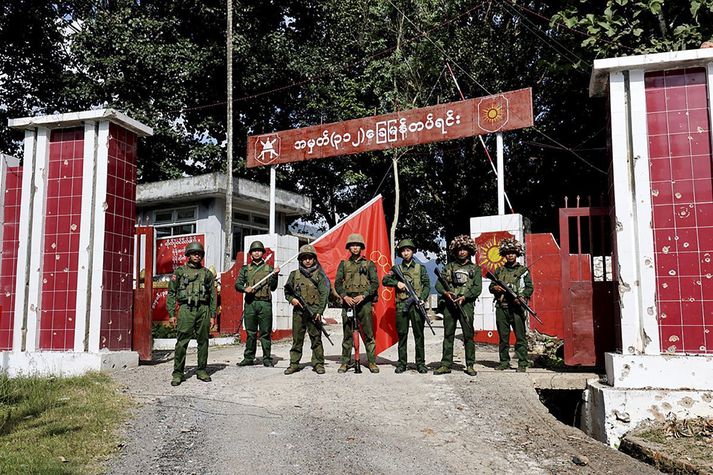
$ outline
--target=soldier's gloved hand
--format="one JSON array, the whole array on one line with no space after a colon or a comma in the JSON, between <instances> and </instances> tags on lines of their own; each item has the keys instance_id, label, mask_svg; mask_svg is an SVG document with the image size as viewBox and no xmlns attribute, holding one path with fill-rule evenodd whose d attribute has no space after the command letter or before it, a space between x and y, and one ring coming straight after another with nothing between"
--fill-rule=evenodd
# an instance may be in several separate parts
<instances>
[{"instance_id":1,"label":"soldier's gloved hand","mask_svg":"<svg viewBox=\"0 0 713 475\"><path fill-rule=\"evenodd\" d=\"M349 307L354 307L355 305L355 303L354 298L353 298L349 296L345 296L343 299L344 303Z\"/></svg>"},{"instance_id":2,"label":"soldier's gloved hand","mask_svg":"<svg viewBox=\"0 0 713 475\"><path fill-rule=\"evenodd\" d=\"M297 298L293 298L290 302L294 307L298 307L302 308L302 306Z\"/></svg>"}]
</instances>

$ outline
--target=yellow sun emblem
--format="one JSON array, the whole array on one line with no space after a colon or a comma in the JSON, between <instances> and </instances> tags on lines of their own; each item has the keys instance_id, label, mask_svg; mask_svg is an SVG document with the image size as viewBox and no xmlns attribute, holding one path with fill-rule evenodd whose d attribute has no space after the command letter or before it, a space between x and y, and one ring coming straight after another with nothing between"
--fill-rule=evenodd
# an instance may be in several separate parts
<instances>
[{"instance_id":1,"label":"yellow sun emblem","mask_svg":"<svg viewBox=\"0 0 713 475\"><path fill-rule=\"evenodd\" d=\"M494 272L497 268L501 267L504 262L504 258L499 253L498 244L498 240L496 236L494 236L478 246L478 255L480 256L479 265L483 268L492 272Z\"/></svg>"},{"instance_id":2,"label":"yellow sun emblem","mask_svg":"<svg viewBox=\"0 0 713 475\"><path fill-rule=\"evenodd\" d=\"M502 105L499 103L493 103L485 108L484 107L483 114L483 120L492 123L494 123L500 120L502 116Z\"/></svg>"}]
</instances>

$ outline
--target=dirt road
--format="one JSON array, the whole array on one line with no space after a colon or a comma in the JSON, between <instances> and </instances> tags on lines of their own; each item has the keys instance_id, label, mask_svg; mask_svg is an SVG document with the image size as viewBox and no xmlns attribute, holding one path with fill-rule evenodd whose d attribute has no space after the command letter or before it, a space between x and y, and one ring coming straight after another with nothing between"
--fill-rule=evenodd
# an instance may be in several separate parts
<instances>
[{"instance_id":1,"label":"dirt road","mask_svg":"<svg viewBox=\"0 0 713 475\"><path fill-rule=\"evenodd\" d=\"M243 346L210 349L211 383L202 383L192 376L178 388L169 385L173 361L119 373L115 377L140 404L135 417L126 427L126 443L119 456L108 464L109 473L169 474L174 473L217 474L250 473L405 473L410 475L441 473L542 473L641 474L659 472L588 437L576 429L559 423L539 401L528 374L492 370L497 356L494 352L478 351L478 376L470 378L459 370L444 376L422 375L413 370L394 375L395 347L380 355L381 374L337 374L341 325L329 326L335 348L325 342L327 374L319 376L308 367L288 377L282 374L288 363L289 341L273 344L273 352L278 358L276 368L235 366L242 356ZM437 337L427 332L426 356L432 368L440 361L442 330L436 327ZM463 345L456 341L456 363L463 362ZM582 467L572 462L574 456L587 457L588 465ZM188 365L195 364L195 354L189 354ZM305 345L305 362L309 360L309 346ZM413 361L412 339L408 358Z\"/></svg>"}]
</instances>

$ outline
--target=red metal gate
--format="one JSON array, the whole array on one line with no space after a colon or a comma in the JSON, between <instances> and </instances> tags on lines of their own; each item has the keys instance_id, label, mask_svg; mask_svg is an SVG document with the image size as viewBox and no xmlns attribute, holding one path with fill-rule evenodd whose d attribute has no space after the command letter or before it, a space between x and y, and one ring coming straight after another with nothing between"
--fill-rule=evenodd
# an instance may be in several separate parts
<instances>
[{"instance_id":1,"label":"red metal gate","mask_svg":"<svg viewBox=\"0 0 713 475\"><path fill-rule=\"evenodd\" d=\"M136 287L134 291L134 299L132 329L132 349L138 352L140 361L150 361L152 356L152 314L154 251L154 228L150 226L136 226L136 240L135 277ZM141 261L142 249L144 256L144 275L141 275Z\"/></svg>"},{"instance_id":2,"label":"red metal gate","mask_svg":"<svg viewBox=\"0 0 713 475\"><path fill-rule=\"evenodd\" d=\"M615 349L615 284L612 280L612 262L611 227L608 207L580 207L574 208L560 208L559 216L562 280L562 303L564 323L564 357L566 365L602 366L604 353Z\"/></svg>"}]
</instances>

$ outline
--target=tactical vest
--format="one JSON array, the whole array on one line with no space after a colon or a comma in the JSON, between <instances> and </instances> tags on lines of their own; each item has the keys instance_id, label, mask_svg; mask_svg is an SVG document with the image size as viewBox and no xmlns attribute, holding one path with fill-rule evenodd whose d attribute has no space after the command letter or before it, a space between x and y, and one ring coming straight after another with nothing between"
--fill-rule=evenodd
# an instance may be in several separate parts
<instances>
[{"instance_id":1,"label":"tactical vest","mask_svg":"<svg viewBox=\"0 0 713 475\"><path fill-rule=\"evenodd\" d=\"M264 278L273 271L267 263L263 262L263 264L257 266L252 264L248 265L247 272L247 285L252 286ZM253 295L253 298L260 300L269 300L271 296L270 285L270 279L267 279Z\"/></svg>"},{"instance_id":2,"label":"tactical vest","mask_svg":"<svg viewBox=\"0 0 713 475\"><path fill-rule=\"evenodd\" d=\"M454 292L457 296L461 296L465 293L466 285L473 277L477 270L476 266L471 263L464 265L457 264L449 264L447 271L446 279L451 285Z\"/></svg>"},{"instance_id":3,"label":"tactical vest","mask_svg":"<svg viewBox=\"0 0 713 475\"><path fill-rule=\"evenodd\" d=\"M319 305L320 301L320 296L317 284L318 280L316 282L312 279L321 279L322 275L321 271L316 271L311 278L305 277L299 270L295 271L294 286L296 290L300 293L306 304L310 306Z\"/></svg>"},{"instance_id":4,"label":"tactical vest","mask_svg":"<svg viewBox=\"0 0 713 475\"><path fill-rule=\"evenodd\" d=\"M412 267L406 267L401 264L399 266L405 277L411 284L418 298L420 298L422 288L422 284L420 279L421 269L421 264L416 261ZM397 288L396 293L396 301L398 302L403 301L409 298L409 293L405 290L402 291Z\"/></svg>"},{"instance_id":5,"label":"tactical vest","mask_svg":"<svg viewBox=\"0 0 713 475\"><path fill-rule=\"evenodd\" d=\"M368 290L370 285L368 273L368 264L370 261L363 259L356 261L350 259L343 261L344 279L344 290L351 296L363 294Z\"/></svg>"},{"instance_id":6,"label":"tactical vest","mask_svg":"<svg viewBox=\"0 0 713 475\"><path fill-rule=\"evenodd\" d=\"M186 266L177 269L177 299L180 304L196 305L208 303L211 294L211 290L208 285L206 272L210 272L202 267L197 269Z\"/></svg>"},{"instance_id":7,"label":"tactical vest","mask_svg":"<svg viewBox=\"0 0 713 475\"><path fill-rule=\"evenodd\" d=\"M504 266L498 269L496 276L510 287L518 296L523 289L524 285L521 278L528 270L526 266L519 265L509 268Z\"/></svg>"}]
</instances>

